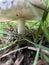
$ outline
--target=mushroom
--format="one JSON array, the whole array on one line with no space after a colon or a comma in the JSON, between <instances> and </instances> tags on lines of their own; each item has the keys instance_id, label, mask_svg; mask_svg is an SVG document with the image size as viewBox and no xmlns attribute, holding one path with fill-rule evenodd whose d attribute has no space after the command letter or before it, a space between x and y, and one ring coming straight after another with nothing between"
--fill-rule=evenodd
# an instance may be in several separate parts
<instances>
[{"instance_id":1,"label":"mushroom","mask_svg":"<svg viewBox=\"0 0 49 65\"><path fill-rule=\"evenodd\" d=\"M17 23L18 23L18 34L25 34L25 22L26 20L32 20L32 19L36 19L36 16L35 16L33 11L31 7L31 4L30 3L32 3L35 4L41 7L45 8L45 5L41 1L41 0L28 0L29 2L26 2L27 0L0 0L0 19L2 16L3 18L8 18L8 19L17 20ZM34 8L41 17L43 13L43 10L39 9L35 7ZM30 3L29 2L30 2Z\"/></svg>"}]
</instances>

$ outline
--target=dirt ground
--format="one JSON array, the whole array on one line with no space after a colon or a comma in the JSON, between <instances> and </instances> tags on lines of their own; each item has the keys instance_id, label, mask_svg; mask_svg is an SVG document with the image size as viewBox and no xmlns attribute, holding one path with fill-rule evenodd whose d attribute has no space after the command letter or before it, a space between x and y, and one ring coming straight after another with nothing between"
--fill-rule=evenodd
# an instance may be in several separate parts
<instances>
[{"instance_id":1,"label":"dirt ground","mask_svg":"<svg viewBox=\"0 0 49 65\"><path fill-rule=\"evenodd\" d=\"M33 61L35 57L36 53L36 51L34 51L30 50L26 48L24 49L23 49L19 51L13 53L7 56L0 59L0 65L33 65ZM49 63L46 62L45 59L39 57L39 59L37 63L37 65L49 65ZM29 42L21 41L21 46L19 43L19 48L21 48L27 46L32 46L32 44L28 44L28 43ZM11 47L10 51L12 49ZM25 42L25 46L24 44Z\"/></svg>"}]
</instances>

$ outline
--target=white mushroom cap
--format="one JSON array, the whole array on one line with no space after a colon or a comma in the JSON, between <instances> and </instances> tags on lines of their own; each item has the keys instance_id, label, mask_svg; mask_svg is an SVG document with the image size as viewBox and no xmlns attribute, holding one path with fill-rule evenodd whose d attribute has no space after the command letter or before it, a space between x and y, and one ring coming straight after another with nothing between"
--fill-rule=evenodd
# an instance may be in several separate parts
<instances>
[{"instance_id":1,"label":"white mushroom cap","mask_svg":"<svg viewBox=\"0 0 49 65\"><path fill-rule=\"evenodd\" d=\"M18 27L18 33L23 34L24 33L24 29L25 25L24 20L30 20L31 18L31 20L37 17L35 16L33 11L31 7L31 5L28 1L27 3L26 0L0 0L0 18L3 17L8 18L14 20L19 19L18 25L19 29ZM41 1L42 0L29 0L30 2L44 8L45 7ZM40 16L42 16L43 12L41 9L35 8L35 9ZM23 20L23 24L22 22ZM20 20L21 20L21 21L20 22ZM21 24L20 25L20 23L21 23ZM20 28L21 28L21 29L20 30Z\"/></svg>"}]
</instances>

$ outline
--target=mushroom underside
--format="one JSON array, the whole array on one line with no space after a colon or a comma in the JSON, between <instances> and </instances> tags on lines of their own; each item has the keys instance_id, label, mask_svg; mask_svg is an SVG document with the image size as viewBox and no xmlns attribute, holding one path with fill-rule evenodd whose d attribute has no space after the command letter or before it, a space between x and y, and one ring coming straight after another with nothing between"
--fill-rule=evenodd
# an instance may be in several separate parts
<instances>
[{"instance_id":1,"label":"mushroom underside","mask_svg":"<svg viewBox=\"0 0 49 65\"><path fill-rule=\"evenodd\" d=\"M13 0L13 2L11 3L11 0L10 1L9 3L8 0L7 0L7 2L4 3L4 2L2 2L0 1L0 20L1 18L7 18L7 19L11 19L11 20L17 20L17 23L18 23L18 34L22 34L25 33L25 20L32 20L32 19L36 19L37 17L35 13L37 12L37 14L39 15L39 17L42 17L42 14L43 14L43 10L36 8L36 7L32 7L30 3L25 1L25 0L22 1L22 0ZM33 3L41 7L45 8L45 6L43 5L43 3L41 2L41 0L39 0L37 1L37 0L29 0L31 3ZM4 7L3 6L1 6L1 4L4 5ZM2 0L3 1L3 0ZM6 0L5 1L6 1ZM15 3L15 4L14 3ZM6 5L5 5L6 4ZM7 4L8 4L8 5ZM7 5L7 6L6 6ZM5 8L4 7L5 7ZM34 12L35 11L35 12ZM17 19L18 19L18 20Z\"/></svg>"}]
</instances>

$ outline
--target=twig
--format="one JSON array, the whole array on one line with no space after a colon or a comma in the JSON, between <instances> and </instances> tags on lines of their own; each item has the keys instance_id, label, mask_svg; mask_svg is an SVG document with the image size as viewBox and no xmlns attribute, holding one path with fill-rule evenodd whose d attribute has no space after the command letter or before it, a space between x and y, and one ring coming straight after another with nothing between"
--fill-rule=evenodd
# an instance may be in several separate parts
<instances>
[{"instance_id":1,"label":"twig","mask_svg":"<svg viewBox=\"0 0 49 65\"><path fill-rule=\"evenodd\" d=\"M20 60L20 58L17 58L14 65L20 65L21 61L22 62L24 58L23 54Z\"/></svg>"},{"instance_id":2,"label":"twig","mask_svg":"<svg viewBox=\"0 0 49 65\"><path fill-rule=\"evenodd\" d=\"M41 52L45 53L45 54L49 55L49 51L42 49L41 48Z\"/></svg>"},{"instance_id":3,"label":"twig","mask_svg":"<svg viewBox=\"0 0 49 65\"><path fill-rule=\"evenodd\" d=\"M44 54L49 55L49 51L42 49L41 48L41 52L46 53ZM33 47L26 47L31 50L37 51L37 48Z\"/></svg>"},{"instance_id":4,"label":"twig","mask_svg":"<svg viewBox=\"0 0 49 65\"><path fill-rule=\"evenodd\" d=\"M0 58L0 59L9 55L15 52L19 51L23 49L28 49L32 50L37 51L37 48L33 47L25 46L27 47L24 47L11 51L6 54L2 55ZM49 55L49 51L42 49L41 48L41 52L46 53L44 54Z\"/></svg>"},{"instance_id":5,"label":"twig","mask_svg":"<svg viewBox=\"0 0 49 65\"><path fill-rule=\"evenodd\" d=\"M21 50L27 48L27 46L22 48L21 48L8 52L8 53L1 56L0 59L9 55L13 53Z\"/></svg>"},{"instance_id":6,"label":"twig","mask_svg":"<svg viewBox=\"0 0 49 65\"><path fill-rule=\"evenodd\" d=\"M33 47L28 47L30 46L26 47L31 50L37 51L37 48Z\"/></svg>"}]
</instances>

